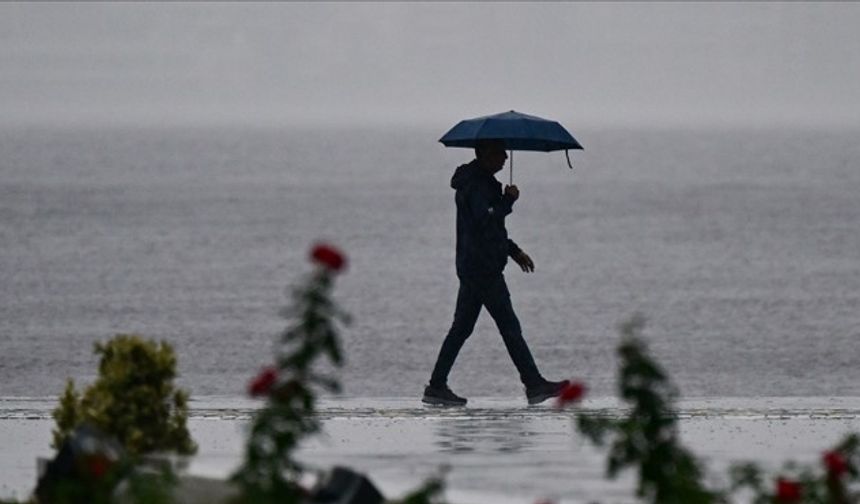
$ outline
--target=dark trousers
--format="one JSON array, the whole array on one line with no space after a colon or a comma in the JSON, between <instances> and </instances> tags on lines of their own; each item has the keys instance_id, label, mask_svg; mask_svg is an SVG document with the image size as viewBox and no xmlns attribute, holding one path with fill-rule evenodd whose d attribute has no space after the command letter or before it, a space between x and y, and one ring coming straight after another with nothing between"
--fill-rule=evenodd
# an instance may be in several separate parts
<instances>
[{"instance_id":1,"label":"dark trousers","mask_svg":"<svg viewBox=\"0 0 860 504\"><path fill-rule=\"evenodd\" d=\"M441 347L430 381L431 387L445 387L449 373L460 350L467 339L472 333L482 306L485 307L494 320L500 332L507 350L519 373L521 380L527 387L541 383L543 379L538 370L528 346L523 337L521 327L511 304L510 294L502 273L488 277L461 277L453 323Z\"/></svg>"}]
</instances>

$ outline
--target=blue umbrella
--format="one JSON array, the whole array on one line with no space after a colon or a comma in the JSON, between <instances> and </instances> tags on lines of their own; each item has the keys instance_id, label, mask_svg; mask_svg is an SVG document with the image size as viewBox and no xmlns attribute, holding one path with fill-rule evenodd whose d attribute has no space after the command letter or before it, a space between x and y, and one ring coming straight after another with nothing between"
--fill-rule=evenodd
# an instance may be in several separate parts
<instances>
[{"instance_id":1,"label":"blue umbrella","mask_svg":"<svg viewBox=\"0 0 860 504\"><path fill-rule=\"evenodd\" d=\"M479 140L500 140L504 142L507 149L511 151L510 162L511 183L512 183L513 150L550 152L565 149L568 165L572 169L568 153L569 149L583 149L580 143L562 126L558 122L512 111L460 121L439 140L447 147L459 147L474 148Z\"/></svg>"}]
</instances>

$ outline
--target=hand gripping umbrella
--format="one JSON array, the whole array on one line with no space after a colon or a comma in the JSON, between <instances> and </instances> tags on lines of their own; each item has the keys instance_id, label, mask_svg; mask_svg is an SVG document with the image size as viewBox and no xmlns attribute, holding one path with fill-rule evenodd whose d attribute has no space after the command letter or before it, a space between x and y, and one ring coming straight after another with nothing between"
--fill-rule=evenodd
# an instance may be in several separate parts
<instances>
[{"instance_id":1,"label":"hand gripping umbrella","mask_svg":"<svg viewBox=\"0 0 860 504\"><path fill-rule=\"evenodd\" d=\"M510 159L510 179L512 184L513 150L547 152L559 150L565 150L568 165L572 170L568 149L584 149L577 140L564 128L558 122L524 114L512 110L510 111L461 121L447 132L439 141L447 147L457 147L474 148L479 140L500 140L504 142L507 150L511 150Z\"/></svg>"}]
</instances>

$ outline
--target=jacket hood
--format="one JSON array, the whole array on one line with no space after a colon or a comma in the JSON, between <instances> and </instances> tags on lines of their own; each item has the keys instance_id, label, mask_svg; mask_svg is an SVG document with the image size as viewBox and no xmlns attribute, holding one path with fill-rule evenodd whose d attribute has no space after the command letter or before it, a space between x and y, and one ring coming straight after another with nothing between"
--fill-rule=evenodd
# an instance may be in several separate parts
<instances>
[{"instance_id":1,"label":"jacket hood","mask_svg":"<svg viewBox=\"0 0 860 504\"><path fill-rule=\"evenodd\" d=\"M481 175L476 161L471 161L473 162L459 166L452 177L451 182L451 187L456 190L464 188L472 182L476 177Z\"/></svg>"}]
</instances>

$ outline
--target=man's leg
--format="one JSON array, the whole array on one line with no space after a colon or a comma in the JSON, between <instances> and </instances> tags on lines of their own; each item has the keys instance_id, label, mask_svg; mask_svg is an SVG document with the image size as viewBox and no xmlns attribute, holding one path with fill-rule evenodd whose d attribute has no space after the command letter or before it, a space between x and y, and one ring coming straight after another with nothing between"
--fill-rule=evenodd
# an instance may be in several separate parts
<instances>
[{"instance_id":1,"label":"man's leg","mask_svg":"<svg viewBox=\"0 0 860 504\"><path fill-rule=\"evenodd\" d=\"M436 388L446 388L448 375L461 348L473 330L482 306L481 300L472 283L461 278L456 305L453 323L443 343L431 376L430 385Z\"/></svg>"},{"instance_id":2,"label":"man's leg","mask_svg":"<svg viewBox=\"0 0 860 504\"><path fill-rule=\"evenodd\" d=\"M521 381L527 388L545 382L538 370L528 346L522 335L521 326L511 304L510 294L503 275L499 274L486 284L483 299L484 305L496 323L509 354L519 372Z\"/></svg>"}]
</instances>

